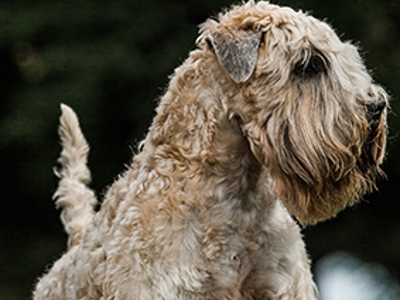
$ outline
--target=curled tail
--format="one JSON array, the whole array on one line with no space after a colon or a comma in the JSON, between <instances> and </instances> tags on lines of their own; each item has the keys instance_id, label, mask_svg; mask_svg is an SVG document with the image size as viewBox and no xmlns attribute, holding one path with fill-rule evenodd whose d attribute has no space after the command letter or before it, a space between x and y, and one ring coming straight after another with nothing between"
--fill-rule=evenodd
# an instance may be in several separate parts
<instances>
[{"instance_id":1,"label":"curled tail","mask_svg":"<svg viewBox=\"0 0 400 300\"><path fill-rule=\"evenodd\" d=\"M91 175L87 165L87 160L89 148L80 128L78 119L74 111L66 105L61 104L62 113L60 120L59 134L61 139L62 151L58 161L61 165L61 169L54 171L60 179L58 187L53 197L56 201L57 208L62 208L61 219L66 231L69 235L68 244L68 248L78 244L82 241L87 225L91 220L95 212L94 207L97 203L96 197L93 191L86 186L91 181Z\"/></svg>"}]
</instances>

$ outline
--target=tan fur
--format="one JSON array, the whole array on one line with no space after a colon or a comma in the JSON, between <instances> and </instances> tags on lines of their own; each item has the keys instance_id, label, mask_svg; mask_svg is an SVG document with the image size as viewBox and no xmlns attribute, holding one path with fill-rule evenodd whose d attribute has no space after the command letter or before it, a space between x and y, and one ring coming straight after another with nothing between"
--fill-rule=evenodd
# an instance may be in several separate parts
<instances>
[{"instance_id":1,"label":"tan fur","mask_svg":"<svg viewBox=\"0 0 400 300\"><path fill-rule=\"evenodd\" d=\"M61 216L62 221L69 236L68 245L69 248L80 243L83 238L88 224L94 214L93 207L97 204L97 200L93 192L85 186L91 181L90 171L86 166L89 147L83 135L79 129L79 123L77 117L71 108L62 104L61 108L63 112L60 122L59 134L61 138L63 150L58 161L63 168L55 173L61 179L58 188L53 198L56 199L56 206L63 209Z\"/></svg>"},{"instance_id":2,"label":"tan fur","mask_svg":"<svg viewBox=\"0 0 400 300\"><path fill-rule=\"evenodd\" d=\"M130 167L109 189L99 212L92 217L89 213L84 217L67 213L69 222L82 218L88 223L84 237L70 237L71 248L40 281L34 294L34 299L221 299L225 300L276 299L316 299L316 291L299 227L288 212L304 224L312 224L332 217L348 205L352 205L366 192L372 189L384 156L386 133L386 95L383 89L373 83L355 47L340 40L328 25L300 12L262 2L249 1L220 15L218 21L209 20L202 25L197 48L172 76L167 92L162 98L152 125ZM83 202L72 184L68 189L60 184L57 197L73 198L65 205ZM70 126L78 137L82 134L76 121ZM63 160L63 169L67 168L71 162ZM86 155L79 162L86 165Z\"/></svg>"}]
</instances>

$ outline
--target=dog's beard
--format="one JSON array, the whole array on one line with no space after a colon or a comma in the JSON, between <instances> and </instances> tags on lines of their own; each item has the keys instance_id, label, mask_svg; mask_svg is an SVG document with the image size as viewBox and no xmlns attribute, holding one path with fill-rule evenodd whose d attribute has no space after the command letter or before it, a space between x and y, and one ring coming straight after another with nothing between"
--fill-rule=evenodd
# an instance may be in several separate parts
<instances>
[{"instance_id":1,"label":"dog's beard","mask_svg":"<svg viewBox=\"0 0 400 300\"><path fill-rule=\"evenodd\" d=\"M315 94L315 90L309 94L303 90L301 94L304 98L296 100L297 108L285 112L273 110L263 122L251 121L243 126L253 153L260 163L269 170L274 181L275 192L291 213L303 224L312 224L333 217L341 210L356 203L362 195L374 189L377 174L381 172L379 166L382 162L384 154L386 139L384 116L372 124L368 121L361 105L337 107L339 101L323 94ZM313 108L307 107L313 101Z\"/></svg>"}]
</instances>

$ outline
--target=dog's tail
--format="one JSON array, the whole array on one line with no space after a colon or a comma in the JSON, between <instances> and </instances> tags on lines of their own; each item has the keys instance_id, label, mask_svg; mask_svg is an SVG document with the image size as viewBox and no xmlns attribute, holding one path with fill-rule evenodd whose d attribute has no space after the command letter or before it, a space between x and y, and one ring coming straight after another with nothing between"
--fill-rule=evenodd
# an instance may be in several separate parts
<instances>
[{"instance_id":1,"label":"dog's tail","mask_svg":"<svg viewBox=\"0 0 400 300\"><path fill-rule=\"evenodd\" d=\"M91 175L87 165L87 160L89 148L80 128L78 119L74 111L66 105L61 104L62 113L60 120L59 134L61 139L62 151L58 162L61 167L54 172L60 179L58 187L53 197L56 201L57 208L62 208L61 219L66 231L69 235L68 244L68 248L78 244L82 241L87 225L91 220L95 212L94 207L97 203L96 197L93 191L86 186L91 181Z\"/></svg>"}]
</instances>

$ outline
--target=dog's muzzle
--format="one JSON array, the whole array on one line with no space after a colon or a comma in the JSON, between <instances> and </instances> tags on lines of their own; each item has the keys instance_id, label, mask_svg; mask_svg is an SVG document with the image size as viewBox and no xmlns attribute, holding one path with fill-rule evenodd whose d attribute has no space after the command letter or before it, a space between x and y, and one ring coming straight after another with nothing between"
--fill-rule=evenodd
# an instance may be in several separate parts
<instances>
[{"instance_id":1,"label":"dog's muzzle","mask_svg":"<svg viewBox=\"0 0 400 300\"><path fill-rule=\"evenodd\" d=\"M366 105L367 115L368 121L371 123L375 122L379 120L387 105L387 104L386 100L380 99L379 99L377 103L371 103Z\"/></svg>"}]
</instances>

